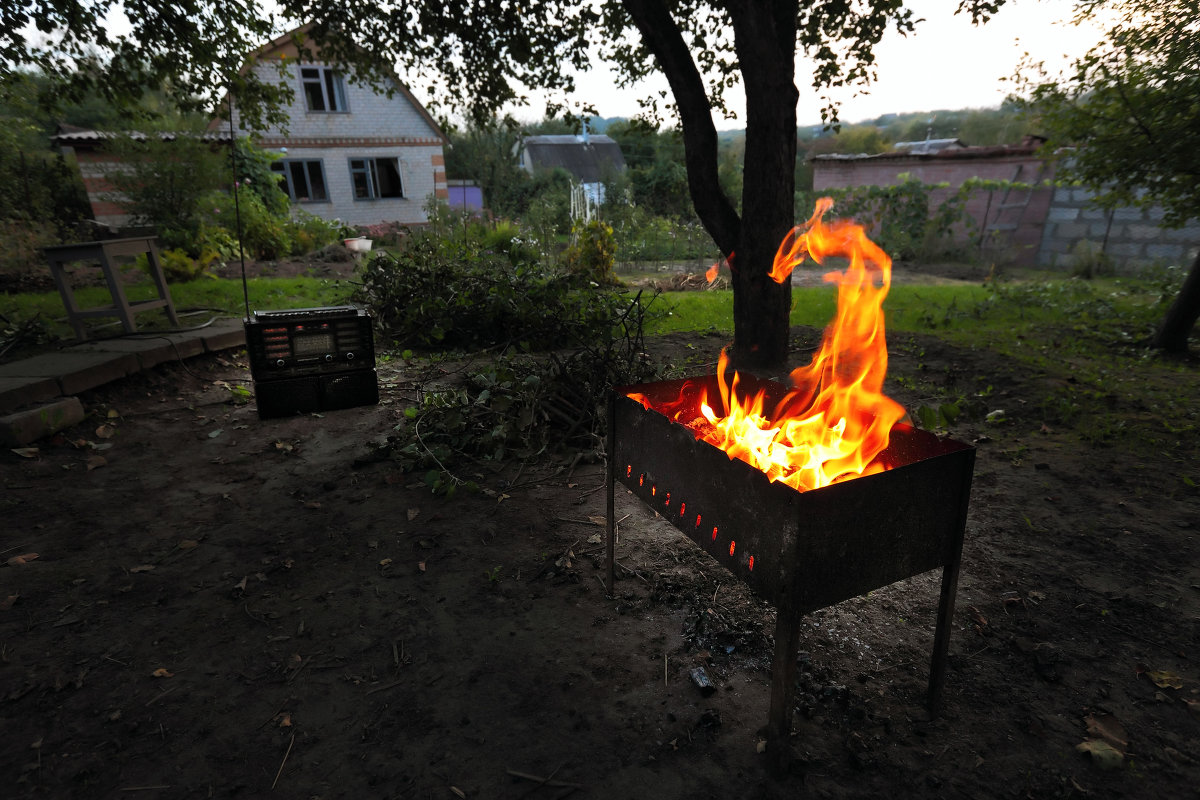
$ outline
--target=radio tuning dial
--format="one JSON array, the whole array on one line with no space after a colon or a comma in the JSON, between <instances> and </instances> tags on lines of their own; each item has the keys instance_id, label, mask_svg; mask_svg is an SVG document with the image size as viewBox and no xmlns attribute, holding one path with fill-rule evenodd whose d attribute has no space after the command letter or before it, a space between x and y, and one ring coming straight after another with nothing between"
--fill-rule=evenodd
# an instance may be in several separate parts
<instances>
[{"instance_id":1,"label":"radio tuning dial","mask_svg":"<svg viewBox=\"0 0 1200 800\"><path fill-rule=\"evenodd\" d=\"M355 356L353 352L347 352L346 357L347 360L353 360Z\"/></svg>"},{"instance_id":2,"label":"radio tuning dial","mask_svg":"<svg viewBox=\"0 0 1200 800\"><path fill-rule=\"evenodd\" d=\"M279 359L275 362L277 367L281 367L285 366L286 362L284 359Z\"/></svg>"},{"instance_id":3,"label":"radio tuning dial","mask_svg":"<svg viewBox=\"0 0 1200 800\"><path fill-rule=\"evenodd\" d=\"M331 362L335 359L334 358L331 354L327 354L324 360L327 362Z\"/></svg>"}]
</instances>

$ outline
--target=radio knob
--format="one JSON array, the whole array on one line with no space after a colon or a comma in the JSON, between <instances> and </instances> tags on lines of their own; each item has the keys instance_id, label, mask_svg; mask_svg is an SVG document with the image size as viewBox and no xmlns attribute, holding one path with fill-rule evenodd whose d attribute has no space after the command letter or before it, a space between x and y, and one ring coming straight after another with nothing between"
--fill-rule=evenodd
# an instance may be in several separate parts
<instances>
[{"instance_id":1,"label":"radio knob","mask_svg":"<svg viewBox=\"0 0 1200 800\"><path fill-rule=\"evenodd\" d=\"M334 358L331 354L327 354L325 357L325 361L328 362L333 362Z\"/></svg>"},{"instance_id":2,"label":"radio knob","mask_svg":"<svg viewBox=\"0 0 1200 800\"><path fill-rule=\"evenodd\" d=\"M276 362L276 366L279 367L283 367L286 365L286 361L283 359L278 359Z\"/></svg>"},{"instance_id":3,"label":"radio knob","mask_svg":"<svg viewBox=\"0 0 1200 800\"><path fill-rule=\"evenodd\" d=\"M355 356L353 352L347 352L346 355L346 359L349 360L353 360Z\"/></svg>"}]
</instances>

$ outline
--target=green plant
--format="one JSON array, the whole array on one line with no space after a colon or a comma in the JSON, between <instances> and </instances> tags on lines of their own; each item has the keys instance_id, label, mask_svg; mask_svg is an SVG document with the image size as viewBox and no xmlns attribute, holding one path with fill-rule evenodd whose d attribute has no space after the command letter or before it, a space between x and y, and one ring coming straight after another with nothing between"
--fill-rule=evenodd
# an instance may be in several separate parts
<instances>
[{"instance_id":1,"label":"green plant","mask_svg":"<svg viewBox=\"0 0 1200 800\"><path fill-rule=\"evenodd\" d=\"M1071 249L1071 275L1089 280L1104 275L1110 275L1114 272L1112 259L1103 250L1086 240L1079 240Z\"/></svg>"},{"instance_id":2,"label":"green plant","mask_svg":"<svg viewBox=\"0 0 1200 800\"><path fill-rule=\"evenodd\" d=\"M406 346L446 349L498 346L530 350L602 341L611 335L611 326L625 303L614 291L578 287L578 280L567 273L536 264L530 251L514 246L505 254L486 247L485 226L471 225L440 236L433 231L414 231L396 253L375 252L365 265L356 299L370 308L381 334Z\"/></svg>"},{"instance_id":3,"label":"green plant","mask_svg":"<svg viewBox=\"0 0 1200 800\"><path fill-rule=\"evenodd\" d=\"M593 283L600 286L620 283L613 272L615 244L612 227L600 220L593 220L585 224L576 226L573 231L574 241L562 255L562 262L567 271L584 281Z\"/></svg>"}]
</instances>

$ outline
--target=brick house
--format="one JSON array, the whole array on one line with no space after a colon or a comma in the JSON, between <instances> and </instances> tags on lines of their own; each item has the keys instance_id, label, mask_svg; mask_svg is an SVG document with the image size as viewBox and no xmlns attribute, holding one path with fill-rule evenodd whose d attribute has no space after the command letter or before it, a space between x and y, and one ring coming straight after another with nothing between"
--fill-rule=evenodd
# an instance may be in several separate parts
<instances>
[{"instance_id":1,"label":"brick house","mask_svg":"<svg viewBox=\"0 0 1200 800\"><path fill-rule=\"evenodd\" d=\"M430 196L444 200L449 197L443 157L447 138L433 118L394 75L391 98L382 90L354 84L328 64L301 62L291 32L262 47L248 58L248 69L256 70L263 81L292 80L295 98L288 110L288 132L277 128L253 132L258 145L281 156L274 166L295 206L315 216L356 226L390 222L408 225L427 223L425 206ZM105 177L121 167L103 147L112 133L61 126L53 141L62 152L75 156L97 224L117 228L127 226L130 220ZM213 120L203 138L216 146L231 146L229 120ZM232 121L239 137L250 132L241 128L235 99ZM282 59L289 66L281 79L275 65ZM174 134L157 134L170 141Z\"/></svg>"},{"instance_id":2,"label":"brick house","mask_svg":"<svg viewBox=\"0 0 1200 800\"><path fill-rule=\"evenodd\" d=\"M281 80L276 65L281 58L287 65L284 80L293 81L294 99L289 109L287 132L277 128L254 132L259 145L282 156L273 167L283 175L283 187L296 205L313 215L353 225L367 225L390 221L408 225L428 222L424 208L430 196L445 200L448 196L443 152L448 140L441 128L397 76L391 76L393 96L372 87L355 84L332 66L318 62L300 61L293 32L281 36L252 54L247 68L254 70L265 83ZM245 135L234 98L233 123L239 135ZM209 130L228 129L228 120L214 120Z\"/></svg>"}]
</instances>

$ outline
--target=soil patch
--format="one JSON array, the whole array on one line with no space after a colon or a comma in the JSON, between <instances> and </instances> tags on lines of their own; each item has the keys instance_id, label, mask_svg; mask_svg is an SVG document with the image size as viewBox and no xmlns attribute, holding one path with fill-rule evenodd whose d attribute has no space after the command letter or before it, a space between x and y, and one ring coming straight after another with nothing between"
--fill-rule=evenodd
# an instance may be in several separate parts
<instances>
[{"instance_id":1,"label":"soil patch","mask_svg":"<svg viewBox=\"0 0 1200 800\"><path fill-rule=\"evenodd\" d=\"M37 553L0 568L0 779L7 797L259 797L273 790L287 797L647 798L828 797L1195 797L1200 781L1200 675L1195 662L1200 603L1196 493L1177 480L1181 466L1165 453L1128 457L1049 430L1035 411L1041 381L991 353L955 349L931 338L903 336L891 345L892 393L910 408L928 400L901 386L917 376L968 389L986 379L1007 422L962 424L954 433L979 449L942 717L930 721L923 707L939 575L927 574L811 615L804 622L793 775L772 779L758 746L768 707L773 612L632 495L618 492L620 580L612 597L602 587L603 466L567 455L471 470L486 490L440 499L388 462L357 461L387 435L419 389L444 378L451 365L381 363L383 403L373 407L262 422L230 387L251 385L244 357L214 356L166 366L83 397L92 418L28 455L0 452L5 559ZM651 342L654 355L677 364L724 343L714 337L666 337ZM1111 771L1076 748L1112 740L1123 756ZM687 676L703 665L719 691L705 697ZM797 351L816 343L818 331L797 329Z\"/></svg>"}]
</instances>

